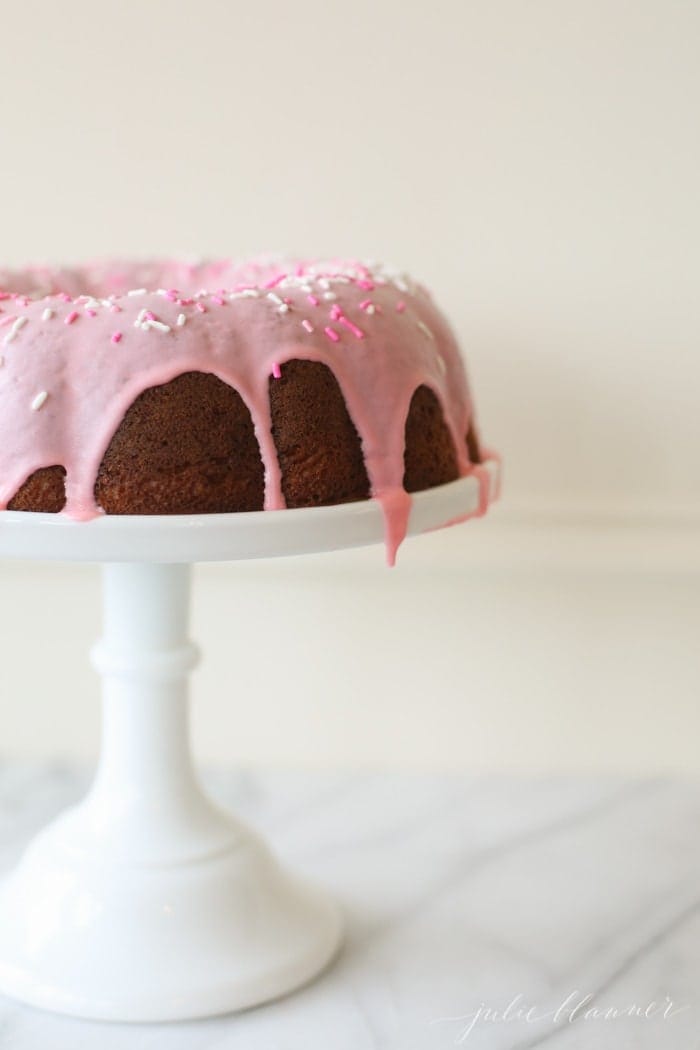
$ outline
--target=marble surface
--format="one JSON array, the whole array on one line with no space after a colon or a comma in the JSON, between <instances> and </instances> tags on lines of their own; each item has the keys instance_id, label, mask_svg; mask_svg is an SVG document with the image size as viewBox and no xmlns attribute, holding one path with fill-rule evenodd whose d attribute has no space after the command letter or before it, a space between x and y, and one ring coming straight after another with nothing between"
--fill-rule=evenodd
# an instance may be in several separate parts
<instances>
[{"instance_id":1,"label":"marble surface","mask_svg":"<svg viewBox=\"0 0 700 1050\"><path fill-rule=\"evenodd\" d=\"M49 1015L0 999L0 1047L4 1050L288 1050L442 1050L456 1045L482 1050L523 1050L543 1046L559 1050L691 1050L700 1046L700 786L666 780L641 781L574 778L464 778L422 775L219 773L206 777L210 791L270 837L279 855L333 889L345 909L348 928L346 946L333 968L313 985L277 1003L234 1016L193 1024L146 1026L98 1025ZM0 764L0 867L7 870L33 832L86 789L88 772L73 768Z\"/></svg>"}]
</instances>

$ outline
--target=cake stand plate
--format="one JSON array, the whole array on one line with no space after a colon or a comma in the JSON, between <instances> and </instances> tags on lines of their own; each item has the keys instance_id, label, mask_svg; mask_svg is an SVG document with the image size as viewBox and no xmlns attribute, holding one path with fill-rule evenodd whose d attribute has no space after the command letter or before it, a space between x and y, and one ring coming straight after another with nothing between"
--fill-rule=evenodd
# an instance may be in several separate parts
<instances>
[{"instance_id":1,"label":"cake stand plate","mask_svg":"<svg viewBox=\"0 0 700 1050\"><path fill-rule=\"evenodd\" d=\"M338 907L325 893L286 871L256 834L212 803L201 789L191 760L188 737L188 675L198 656L187 635L190 561L252 558L330 550L382 541L382 509L372 501L319 509L224 515L161 517L107 517L80 524L56 515L0 512L0 557L104 561L104 635L93 651L93 661L102 678L103 714L101 754L95 779L85 799L34 838L14 871L0 885L0 992L39 1007L86 1018L137 1022L194 1019L248 1007L279 996L311 980L333 958L342 938ZM436 528L479 509L479 480L474 475L415 496L409 524L410 533ZM497 465L492 462L479 469L493 492L497 484Z\"/></svg>"}]
</instances>

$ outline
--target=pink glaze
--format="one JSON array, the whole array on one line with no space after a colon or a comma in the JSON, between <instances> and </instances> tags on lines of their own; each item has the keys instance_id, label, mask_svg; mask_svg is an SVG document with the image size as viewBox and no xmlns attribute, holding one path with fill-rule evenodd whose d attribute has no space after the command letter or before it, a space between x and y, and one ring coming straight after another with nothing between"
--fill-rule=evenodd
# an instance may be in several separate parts
<instances>
[{"instance_id":1,"label":"pink glaze","mask_svg":"<svg viewBox=\"0 0 700 1050\"><path fill-rule=\"evenodd\" d=\"M354 262L253 262L237 265L227 261L193 262L100 263L84 268L55 270L44 267L0 273L0 300L11 299L8 327L0 329L0 353L5 360L0 373L0 511L35 469L60 463L66 470L66 516L84 521L101 513L94 496L94 483L102 457L130 404L145 390L191 370L214 374L237 390L251 413L265 471L265 510L284 508L279 465L271 433L268 382L288 360L299 358L322 362L334 372L361 440L372 494L381 504L385 518L388 561L392 562L406 530L412 500L403 488L405 423L413 393L423 383L436 393L454 441L460 476L482 472L469 463L465 443L472 410L465 372L452 331L426 291L404 275ZM314 328L303 315L323 297L333 299L332 316L342 328ZM48 393L39 412L31 408L40 393ZM113 312L120 312L121 332L113 332ZM41 317L48 307L62 325Z\"/></svg>"}]
</instances>

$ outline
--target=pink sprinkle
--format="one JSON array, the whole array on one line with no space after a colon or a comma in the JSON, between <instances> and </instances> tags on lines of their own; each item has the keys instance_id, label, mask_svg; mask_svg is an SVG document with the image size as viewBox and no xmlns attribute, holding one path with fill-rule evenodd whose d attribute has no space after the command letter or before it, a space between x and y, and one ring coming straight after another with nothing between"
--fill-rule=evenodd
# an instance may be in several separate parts
<instances>
[{"instance_id":1,"label":"pink sprinkle","mask_svg":"<svg viewBox=\"0 0 700 1050\"><path fill-rule=\"evenodd\" d=\"M272 366L272 374L273 378L277 379L281 379L281 372L279 364L275 361Z\"/></svg>"},{"instance_id":2,"label":"pink sprinkle","mask_svg":"<svg viewBox=\"0 0 700 1050\"><path fill-rule=\"evenodd\" d=\"M396 311L400 313L404 312L406 308L406 305L404 301L401 300L397 302L396 307Z\"/></svg>"},{"instance_id":3,"label":"pink sprinkle","mask_svg":"<svg viewBox=\"0 0 700 1050\"><path fill-rule=\"evenodd\" d=\"M59 298L64 302L71 302L72 300L71 296L66 293L59 293Z\"/></svg>"},{"instance_id":4,"label":"pink sprinkle","mask_svg":"<svg viewBox=\"0 0 700 1050\"><path fill-rule=\"evenodd\" d=\"M366 298L359 303L359 307L364 310L369 306L373 304L372 303L371 299L367 298Z\"/></svg>"},{"instance_id":5,"label":"pink sprinkle","mask_svg":"<svg viewBox=\"0 0 700 1050\"><path fill-rule=\"evenodd\" d=\"M331 318L335 321L339 320L342 316L342 311L339 305L334 304L331 309L330 314Z\"/></svg>"},{"instance_id":6,"label":"pink sprinkle","mask_svg":"<svg viewBox=\"0 0 700 1050\"><path fill-rule=\"evenodd\" d=\"M217 305L222 306L225 304L225 300L220 296L216 295L218 296L212 296L212 301Z\"/></svg>"},{"instance_id":7,"label":"pink sprinkle","mask_svg":"<svg viewBox=\"0 0 700 1050\"><path fill-rule=\"evenodd\" d=\"M329 339L334 342L339 342L340 337L336 331L331 326L327 326L324 328L324 332Z\"/></svg>"},{"instance_id":8,"label":"pink sprinkle","mask_svg":"<svg viewBox=\"0 0 700 1050\"><path fill-rule=\"evenodd\" d=\"M73 310L65 318L64 322L67 326L71 324L77 319L79 315L77 311Z\"/></svg>"},{"instance_id":9,"label":"pink sprinkle","mask_svg":"<svg viewBox=\"0 0 700 1050\"><path fill-rule=\"evenodd\" d=\"M97 316L97 312L93 309L92 308L88 308L87 310L86 308L86 314L91 317L93 317Z\"/></svg>"},{"instance_id":10,"label":"pink sprinkle","mask_svg":"<svg viewBox=\"0 0 700 1050\"><path fill-rule=\"evenodd\" d=\"M122 339L122 333L118 331L112 334L111 338L111 342L115 344L119 343Z\"/></svg>"},{"instance_id":11,"label":"pink sprinkle","mask_svg":"<svg viewBox=\"0 0 700 1050\"><path fill-rule=\"evenodd\" d=\"M316 306L320 303L317 297L313 294L308 294L307 298L311 305Z\"/></svg>"},{"instance_id":12,"label":"pink sprinkle","mask_svg":"<svg viewBox=\"0 0 700 1050\"><path fill-rule=\"evenodd\" d=\"M286 275L285 273L281 273L264 284L262 288L269 289L273 289L283 281Z\"/></svg>"},{"instance_id":13,"label":"pink sprinkle","mask_svg":"<svg viewBox=\"0 0 700 1050\"><path fill-rule=\"evenodd\" d=\"M148 310L146 310L143 315L143 319L146 320L156 320L155 315L152 311Z\"/></svg>"},{"instance_id":14,"label":"pink sprinkle","mask_svg":"<svg viewBox=\"0 0 700 1050\"><path fill-rule=\"evenodd\" d=\"M111 312L122 312L122 308L117 303L113 303L109 308Z\"/></svg>"},{"instance_id":15,"label":"pink sprinkle","mask_svg":"<svg viewBox=\"0 0 700 1050\"><path fill-rule=\"evenodd\" d=\"M177 302L178 298L178 293L177 289L170 289L166 291L166 295L165 297L169 300L173 302Z\"/></svg>"},{"instance_id":16,"label":"pink sprinkle","mask_svg":"<svg viewBox=\"0 0 700 1050\"><path fill-rule=\"evenodd\" d=\"M307 319L303 319L301 323L307 332L313 333L314 329L312 323Z\"/></svg>"},{"instance_id":17,"label":"pink sprinkle","mask_svg":"<svg viewBox=\"0 0 700 1050\"><path fill-rule=\"evenodd\" d=\"M361 289L369 291L373 291L375 286L373 282L368 279L359 279L356 283Z\"/></svg>"},{"instance_id":18,"label":"pink sprinkle","mask_svg":"<svg viewBox=\"0 0 700 1050\"><path fill-rule=\"evenodd\" d=\"M349 330L358 339L362 339L365 337L365 333L357 326L345 316L341 316L339 319L339 323Z\"/></svg>"},{"instance_id":19,"label":"pink sprinkle","mask_svg":"<svg viewBox=\"0 0 700 1050\"><path fill-rule=\"evenodd\" d=\"M207 312L204 304L200 302L196 303L196 308L198 312L202 313Z\"/></svg>"}]
</instances>

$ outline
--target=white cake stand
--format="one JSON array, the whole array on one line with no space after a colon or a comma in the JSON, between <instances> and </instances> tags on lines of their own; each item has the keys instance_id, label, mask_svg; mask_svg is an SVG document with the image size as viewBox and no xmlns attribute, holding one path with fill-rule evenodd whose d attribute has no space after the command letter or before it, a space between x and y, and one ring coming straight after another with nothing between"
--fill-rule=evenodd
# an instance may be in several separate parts
<instances>
[{"instance_id":1,"label":"white cake stand","mask_svg":"<svg viewBox=\"0 0 700 1050\"><path fill-rule=\"evenodd\" d=\"M104 562L104 631L92 655L103 682L103 743L97 774L86 798L32 840L16 869L0 886L0 991L32 1005L86 1018L139 1022L198 1018L244 1008L284 994L310 980L331 960L342 938L337 906L323 893L282 869L264 843L245 826L215 806L202 792L191 762L188 738L187 675L197 661L197 651L187 636L190 562L243 559L332 550L382 541L384 520L374 500L320 509L205 516L107 517L80 524L50 514L0 513L0 557ZM409 524L410 534L436 528L478 507L479 485L474 476L416 495ZM486 468L495 487L497 467L491 462Z\"/></svg>"}]
</instances>

